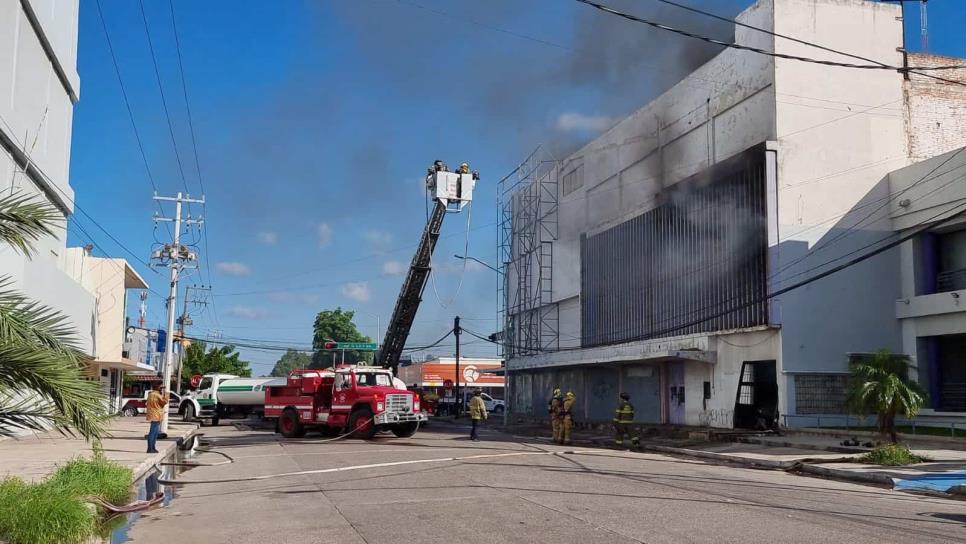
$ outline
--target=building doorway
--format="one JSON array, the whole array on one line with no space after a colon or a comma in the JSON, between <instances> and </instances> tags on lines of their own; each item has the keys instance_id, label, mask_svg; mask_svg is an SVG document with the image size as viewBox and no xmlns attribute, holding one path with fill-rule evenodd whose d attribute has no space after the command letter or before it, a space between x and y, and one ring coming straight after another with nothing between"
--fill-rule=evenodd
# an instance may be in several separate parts
<instances>
[{"instance_id":1,"label":"building doorway","mask_svg":"<svg viewBox=\"0 0 966 544\"><path fill-rule=\"evenodd\" d=\"M668 423L674 425L684 425L686 422L685 399L685 363L681 361L669 363L667 367L667 393Z\"/></svg>"},{"instance_id":2,"label":"building doorway","mask_svg":"<svg viewBox=\"0 0 966 544\"><path fill-rule=\"evenodd\" d=\"M778 390L776 366L776 360L768 361L747 361L743 363L736 398L733 424L735 428L763 430L777 427L778 419Z\"/></svg>"}]
</instances>

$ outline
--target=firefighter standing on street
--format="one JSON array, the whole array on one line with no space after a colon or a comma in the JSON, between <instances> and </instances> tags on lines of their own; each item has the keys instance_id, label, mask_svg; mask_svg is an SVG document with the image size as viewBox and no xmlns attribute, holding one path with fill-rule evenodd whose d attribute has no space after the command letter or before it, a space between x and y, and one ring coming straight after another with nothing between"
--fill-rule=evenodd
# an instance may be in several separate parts
<instances>
[{"instance_id":1,"label":"firefighter standing on street","mask_svg":"<svg viewBox=\"0 0 966 544\"><path fill-rule=\"evenodd\" d=\"M548 405L548 411L551 421L553 441L556 443L562 442L562 412L564 399L559 388L553 390L553 395Z\"/></svg>"},{"instance_id":2,"label":"firefighter standing on street","mask_svg":"<svg viewBox=\"0 0 966 544\"><path fill-rule=\"evenodd\" d=\"M623 446L625 435L630 434L633 447L639 447L639 437L631 431L630 426L634 419L634 406L629 402L630 396L626 393L621 393L619 405L615 411L615 416L613 420L616 432L615 441L615 445L619 447Z\"/></svg>"},{"instance_id":3,"label":"firefighter standing on street","mask_svg":"<svg viewBox=\"0 0 966 544\"><path fill-rule=\"evenodd\" d=\"M469 408L472 424L470 439L474 441L478 440L477 428L482 422L486 420L488 416L485 405L481 396L482 390L478 388L474 390L473 395L469 403Z\"/></svg>"},{"instance_id":4,"label":"firefighter standing on street","mask_svg":"<svg viewBox=\"0 0 966 544\"><path fill-rule=\"evenodd\" d=\"M567 392L563 402L561 414L562 414L562 428L561 432L562 438L561 443L568 446L571 442L571 433L573 425L573 421L572 412L577 398L573 392Z\"/></svg>"}]
</instances>

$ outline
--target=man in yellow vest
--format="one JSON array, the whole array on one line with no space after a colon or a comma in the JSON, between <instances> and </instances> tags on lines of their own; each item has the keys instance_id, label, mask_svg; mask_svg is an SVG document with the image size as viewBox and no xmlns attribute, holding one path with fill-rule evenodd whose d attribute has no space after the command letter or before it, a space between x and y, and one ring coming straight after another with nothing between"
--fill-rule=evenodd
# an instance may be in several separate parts
<instances>
[{"instance_id":1,"label":"man in yellow vest","mask_svg":"<svg viewBox=\"0 0 966 544\"><path fill-rule=\"evenodd\" d=\"M146 402L146 418L150 423L150 427L147 439L147 453L158 453L156 446L156 441L159 433L162 420L169 401L169 396L167 393L161 394L161 382L156 382L153 385Z\"/></svg>"},{"instance_id":2,"label":"man in yellow vest","mask_svg":"<svg viewBox=\"0 0 966 544\"><path fill-rule=\"evenodd\" d=\"M576 400L576 395L572 392L568 392L564 399L561 413L562 415L562 422L561 443L568 446L571 442L571 434L573 423L572 412L574 408Z\"/></svg>"},{"instance_id":3,"label":"man in yellow vest","mask_svg":"<svg viewBox=\"0 0 966 544\"><path fill-rule=\"evenodd\" d=\"M562 442L562 436L561 432L562 428L562 418L563 398L560 389L556 388L553 392L553 395L548 405L548 411L551 421L553 441L556 443Z\"/></svg>"},{"instance_id":4,"label":"man in yellow vest","mask_svg":"<svg viewBox=\"0 0 966 544\"><path fill-rule=\"evenodd\" d=\"M625 435L630 434L633 447L639 447L639 437L631 431L630 426L634 419L634 407L630 402L628 393L621 393L619 405L615 411L615 416L613 420L616 432L615 441L615 445L619 447L623 446Z\"/></svg>"}]
</instances>

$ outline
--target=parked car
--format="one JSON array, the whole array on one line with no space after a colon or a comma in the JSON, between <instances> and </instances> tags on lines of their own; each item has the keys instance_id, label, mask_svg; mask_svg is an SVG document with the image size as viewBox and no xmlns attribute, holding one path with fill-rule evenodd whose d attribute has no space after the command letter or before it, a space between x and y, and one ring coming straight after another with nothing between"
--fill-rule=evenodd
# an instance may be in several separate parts
<instances>
[{"instance_id":1,"label":"parked car","mask_svg":"<svg viewBox=\"0 0 966 544\"><path fill-rule=\"evenodd\" d=\"M481 393L482 398L487 412L498 414L502 413L505 409L505 401L500 399L494 399L489 395L485 393Z\"/></svg>"},{"instance_id":2,"label":"parked car","mask_svg":"<svg viewBox=\"0 0 966 544\"><path fill-rule=\"evenodd\" d=\"M146 410L146 401L149 391L141 398L122 398L120 415L127 417L133 417L144 414ZM174 392L169 392L169 416L176 416L178 412L178 408L180 404L181 396Z\"/></svg>"}]
</instances>

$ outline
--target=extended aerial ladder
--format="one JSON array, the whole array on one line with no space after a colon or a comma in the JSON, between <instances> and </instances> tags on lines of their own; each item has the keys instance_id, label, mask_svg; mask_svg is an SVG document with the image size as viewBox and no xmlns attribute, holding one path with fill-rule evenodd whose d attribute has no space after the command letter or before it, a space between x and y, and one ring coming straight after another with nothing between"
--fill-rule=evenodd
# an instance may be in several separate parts
<instances>
[{"instance_id":1,"label":"extended aerial ladder","mask_svg":"<svg viewBox=\"0 0 966 544\"><path fill-rule=\"evenodd\" d=\"M450 172L443 162L438 160L428 170L426 177L426 188L435 203L423 232L420 243L416 251L401 289L380 350L376 354L376 364L383 367L393 368L394 374L420 304L431 270L431 258L440 234L442 223L447 213L458 213L471 201L475 183L479 178L478 173L470 171L467 164L463 163L457 172Z\"/></svg>"}]
</instances>

